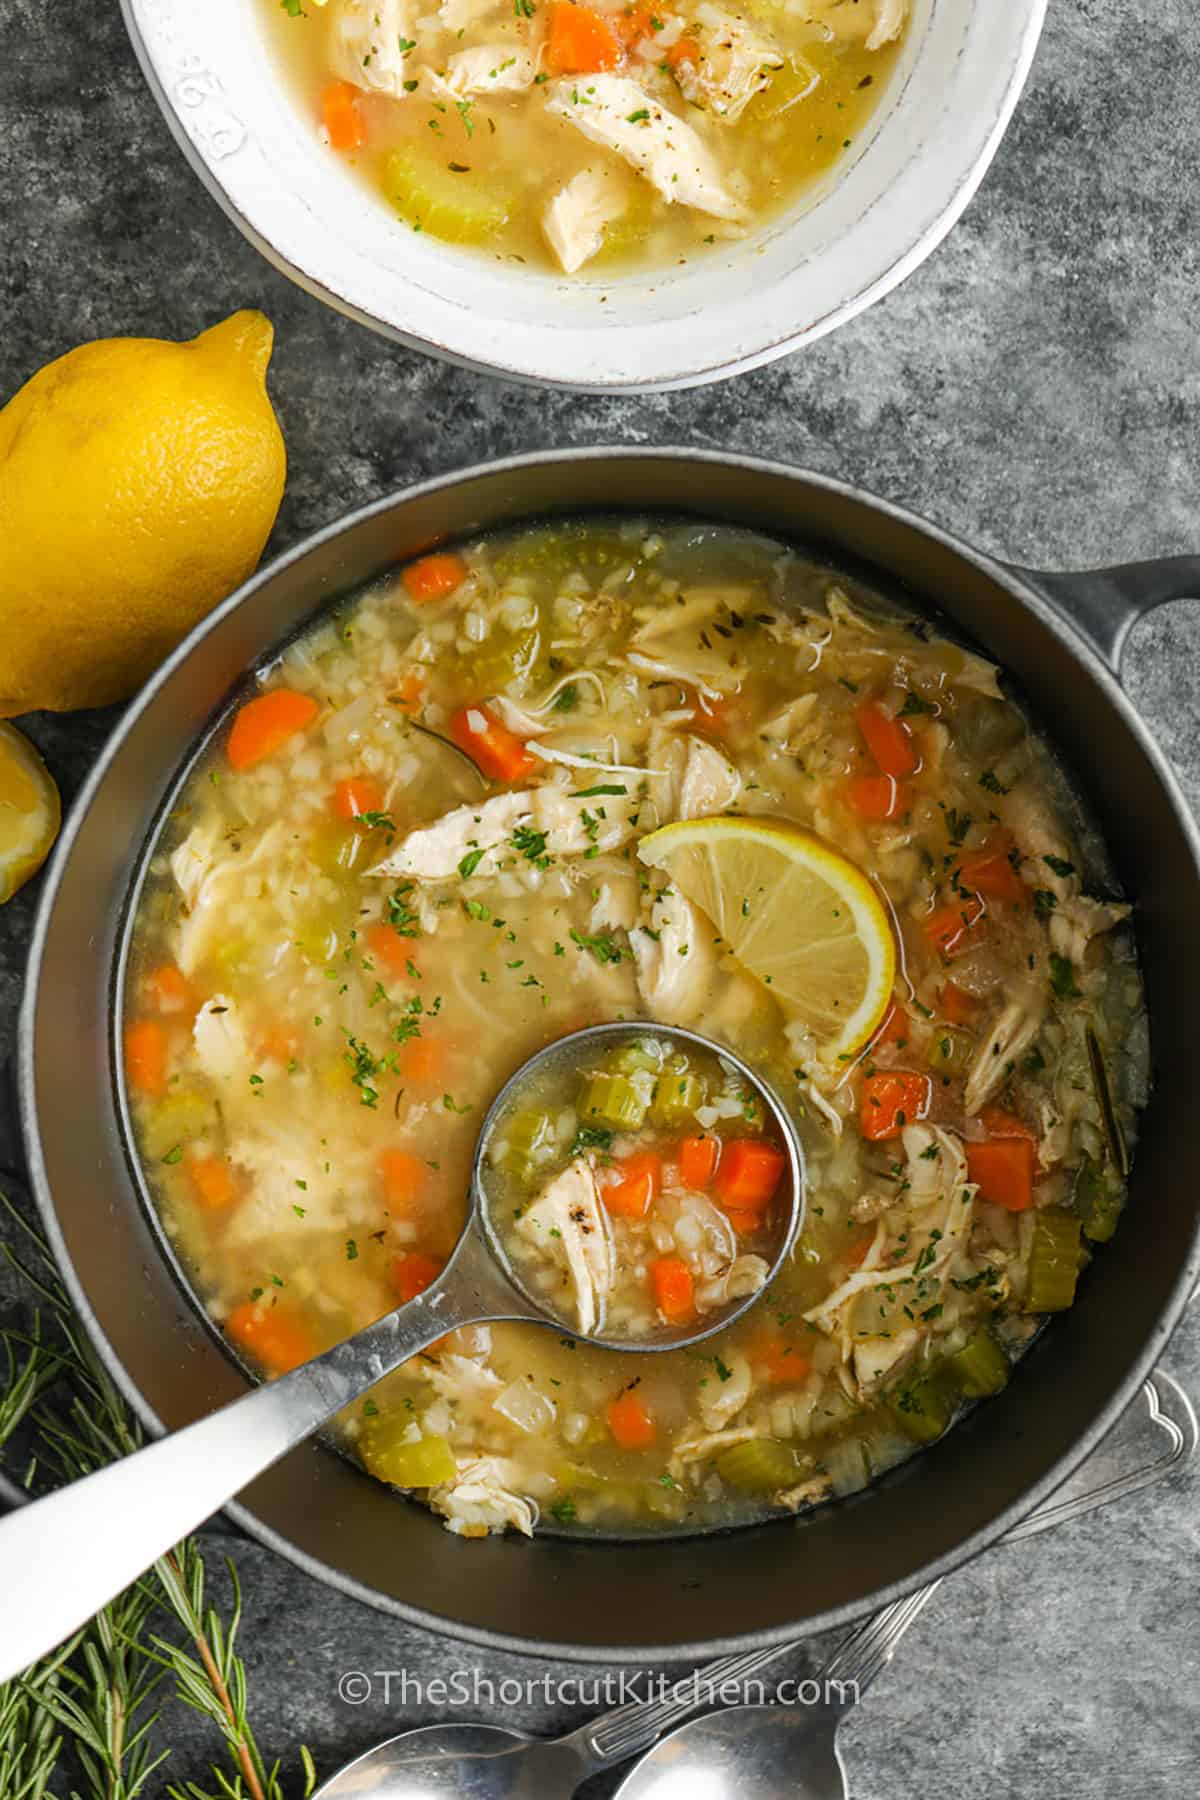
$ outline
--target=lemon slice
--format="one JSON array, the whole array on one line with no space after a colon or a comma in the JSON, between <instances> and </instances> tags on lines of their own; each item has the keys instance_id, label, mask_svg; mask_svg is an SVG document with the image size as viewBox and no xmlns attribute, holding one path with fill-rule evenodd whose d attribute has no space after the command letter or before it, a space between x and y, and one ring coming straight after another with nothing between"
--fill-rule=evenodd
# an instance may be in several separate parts
<instances>
[{"instance_id":1,"label":"lemon slice","mask_svg":"<svg viewBox=\"0 0 1200 1800\"><path fill-rule=\"evenodd\" d=\"M61 815L59 791L36 750L22 734L8 724L0 724L0 904L8 900L42 865L58 833Z\"/></svg>"},{"instance_id":2,"label":"lemon slice","mask_svg":"<svg viewBox=\"0 0 1200 1800\"><path fill-rule=\"evenodd\" d=\"M639 860L665 874L683 896L707 914L736 959L767 986L789 1014L811 1030L823 1058L829 1061L855 1053L878 1026L890 1001L895 977L895 944L889 918L880 897L862 870L816 835L792 823L727 816L677 822L652 833L638 845Z\"/></svg>"}]
</instances>

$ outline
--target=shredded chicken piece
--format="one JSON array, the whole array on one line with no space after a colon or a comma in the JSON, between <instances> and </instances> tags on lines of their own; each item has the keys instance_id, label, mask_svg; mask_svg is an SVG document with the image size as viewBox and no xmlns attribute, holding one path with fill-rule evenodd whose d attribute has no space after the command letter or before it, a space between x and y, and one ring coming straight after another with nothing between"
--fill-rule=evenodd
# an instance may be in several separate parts
<instances>
[{"instance_id":1,"label":"shredded chicken piece","mask_svg":"<svg viewBox=\"0 0 1200 1800\"><path fill-rule=\"evenodd\" d=\"M334 74L365 91L382 93L397 101L407 98L405 83L409 76L405 52L400 46L411 41L413 20L407 0L335 0L330 12L328 47L329 66Z\"/></svg>"},{"instance_id":2,"label":"shredded chicken piece","mask_svg":"<svg viewBox=\"0 0 1200 1800\"><path fill-rule=\"evenodd\" d=\"M801 11L807 17L825 26L838 38L848 40L864 40L867 50L875 50L898 37L903 29L907 17L909 0L803 0Z\"/></svg>"},{"instance_id":3,"label":"shredded chicken piece","mask_svg":"<svg viewBox=\"0 0 1200 1800\"><path fill-rule=\"evenodd\" d=\"M856 1337L852 1354L853 1371L858 1397L864 1399L913 1356L923 1341L923 1332L914 1327L884 1336Z\"/></svg>"},{"instance_id":4,"label":"shredded chicken piece","mask_svg":"<svg viewBox=\"0 0 1200 1800\"><path fill-rule=\"evenodd\" d=\"M614 1280L612 1244L606 1213L600 1201L593 1168L587 1159L579 1156L548 1184L536 1201L525 1209L517 1223L517 1232L562 1267L564 1282L571 1287L577 1327L585 1336L595 1331L602 1320L605 1301Z\"/></svg>"},{"instance_id":5,"label":"shredded chicken piece","mask_svg":"<svg viewBox=\"0 0 1200 1800\"><path fill-rule=\"evenodd\" d=\"M1076 965L1082 964L1093 938L1114 928L1130 916L1131 910L1129 904L1094 900L1086 895L1078 894L1061 903L1050 916L1049 932L1052 949Z\"/></svg>"},{"instance_id":6,"label":"shredded chicken piece","mask_svg":"<svg viewBox=\"0 0 1200 1800\"><path fill-rule=\"evenodd\" d=\"M775 1502L792 1512L798 1512L802 1506L815 1505L830 1497L833 1492L833 1481L827 1474L819 1474L798 1485L775 1496Z\"/></svg>"},{"instance_id":7,"label":"shredded chicken piece","mask_svg":"<svg viewBox=\"0 0 1200 1800\"><path fill-rule=\"evenodd\" d=\"M217 1084L227 1083L238 1077L246 1078L249 1053L245 1030L237 1007L228 996L214 995L201 1006L196 1015L193 1027L193 1041L197 1060L203 1073Z\"/></svg>"},{"instance_id":8,"label":"shredded chicken piece","mask_svg":"<svg viewBox=\"0 0 1200 1800\"><path fill-rule=\"evenodd\" d=\"M777 45L743 19L705 0L698 6L685 43L696 43L700 55L680 57L672 63L676 81L688 102L710 112L714 118L731 125L738 123L751 100L770 85L772 71L782 68L786 59Z\"/></svg>"},{"instance_id":9,"label":"shredded chicken piece","mask_svg":"<svg viewBox=\"0 0 1200 1800\"><path fill-rule=\"evenodd\" d=\"M767 1435L765 1427L761 1424L727 1428L717 1431L707 1431L696 1425L690 1426L675 1442L667 1469L675 1480L681 1481L689 1469L727 1448Z\"/></svg>"},{"instance_id":10,"label":"shredded chicken piece","mask_svg":"<svg viewBox=\"0 0 1200 1800\"><path fill-rule=\"evenodd\" d=\"M734 807L741 790L741 777L735 768L717 749L700 738L689 737L687 741L687 756L681 782L679 802L679 817L684 820L713 816Z\"/></svg>"},{"instance_id":11,"label":"shredded chicken piece","mask_svg":"<svg viewBox=\"0 0 1200 1800\"><path fill-rule=\"evenodd\" d=\"M699 1409L704 1425L712 1432L723 1430L745 1406L751 1395L753 1380L750 1364L743 1354L735 1352L729 1354L723 1364L729 1373L720 1378L706 1377L704 1385L699 1389Z\"/></svg>"},{"instance_id":12,"label":"shredded chicken piece","mask_svg":"<svg viewBox=\"0 0 1200 1800\"><path fill-rule=\"evenodd\" d=\"M630 937L640 994L649 1016L664 1022L685 1025L698 1016L706 1002L715 962L711 928L697 910L673 889L655 896L649 906L649 927L635 928Z\"/></svg>"},{"instance_id":13,"label":"shredded chicken piece","mask_svg":"<svg viewBox=\"0 0 1200 1800\"><path fill-rule=\"evenodd\" d=\"M481 803L456 808L434 824L411 832L372 873L385 878L403 876L426 881L448 879L459 873L463 859L482 851L472 872L493 873L502 862L518 866L521 858L513 843L513 833L523 827L545 834L544 853L553 856L579 855L595 847L603 851L618 849L632 833L631 813L637 806L636 796L576 799L553 783L538 788L496 795Z\"/></svg>"},{"instance_id":14,"label":"shredded chicken piece","mask_svg":"<svg viewBox=\"0 0 1200 1800\"><path fill-rule=\"evenodd\" d=\"M745 211L722 184L715 159L694 129L629 78L613 74L593 74L585 78L564 78L549 85L547 110L575 126L591 141L615 152L649 180L664 200L689 206L725 220L742 220Z\"/></svg>"},{"instance_id":15,"label":"shredded chicken piece","mask_svg":"<svg viewBox=\"0 0 1200 1800\"><path fill-rule=\"evenodd\" d=\"M565 273L574 273L601 250L604 244L605 228L628 209L628 196L610 169L601 167L581 169L551 197L543 217L542 228L548 244Z\"/></svg>"},{"instance_id":16,"label":"shredded chicken piece","mask_svg":"<svg viewBox=\"0 0 1200 1800\"><path fill-rule=\"evenodd\" d=\"M479 1537L513 1528L527 1536L532 1536L538 1515L536 1503L517 1494L510 1485L518 1479L515 1465L510 1459L483 1455L459 1465L453 1480L431 1490L428 1497L431 1508L445 1519L447 1527L454 1534L466 1537Z\"/></svg>"},{"instance_id":17,"label":"shredded chicken piece","mask_svg":"<svg viewBox=\"0 0 1200 1800\"><path fill-rule=\"evenodd\" d=\"M250 851L236 848L242 837L233 838L216 818L194 828L170 857L170 867L183 903L184 916L176 939L176 962L184 975L191 975L207 954L214 938L226 929L230 909L242 897L248 876L253 880L267 871L278 871L285 849L288 832L282 821L270 825Z\"/></svg>"},{"instance_id":18,"label":"shredded chicken piece","mask_svg":"<svg viewBox=\"0 0 1200 1800\"><path fill-rule=\"evenodd\" d=\"M1003 1083L1011 1067L1031 1045L1041 1029L1047 1008L1047 1001L1042 992L1031 984L1022 984L1022 991L1002 1008L968 1071L964 1096L964 1107L968 1115L976 1114Z\"/></svg>"},{"instance_id":19,"label":"shredded chicken piece","mask_svg":"<svg viewBox=\"0 0 1200 1800\"><path fill-rule=\"evenodd\" d=\"M536 59L527 51L510 41L468 47L449 56L445 79L434 77L452 98L457 99L497 92L520 92L532 87L537 71Z\"/></svg>"}]
</instances>

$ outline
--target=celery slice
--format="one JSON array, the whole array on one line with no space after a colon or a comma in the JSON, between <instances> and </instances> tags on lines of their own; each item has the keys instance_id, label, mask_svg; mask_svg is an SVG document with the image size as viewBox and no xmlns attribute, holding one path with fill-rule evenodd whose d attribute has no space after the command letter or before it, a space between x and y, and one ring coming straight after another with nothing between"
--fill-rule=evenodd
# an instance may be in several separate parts
<instances>
[{"instance_id":1,"label":"celery slice","mask_svg":"<svg viewBox=\"0 0 1200 1800\"><path fill-rule=\"evenodd\" d=\"M515 1114L504 1130L504 1152L501 1165L519 1178L524 1179L548 1160L558 1145L556 1122L552 1115L539 1109L531 1108Z\"/></svg>"},{"instance_id":2,"label":"celery slice","mask_svg":"<svg viewBox=\"0 0 1200 1800\"><path fill-rule=\"evenodd\" d=\"M1029 1282L1026 1310L1035 1314L1065 1310L1073 1304L1081 1260L1081 1219L1057 1208L1048 1208L1039 1212L1035 1221L1029 1268Z\"/></svg>"},{"instance_id":3,"label":"celery slice","mask_svg":"<svg viewBox=\"0 0 1200 1800\"><path fill-rule=\"evenodd\" d=\"M610 1126L619 1129L636 1130L644 1123L649 1106L649 1095L627 1075L601 1073L590 1078L582 1096L578 1109L578 1116L583 1124Z\"/></svg>"},{"instance_id":4,"label":"celery slice","mask_svg":"<svg viewBox=\"0 0 1200 1800\"><path fill-rule=\"evenodd\" d=\"M508 222L513 210L513 196L490 179L471 169L456 173L444 151L413 141L393 150L387 157L383 172L383 190L390 203L415 227L445 241L478 245L490 243Z\"/></svg>"},{"instance_id":5,"label":"celery slice","mask_svg":"<svg viewBox=\"0 0 1200 1800\"><path fill-rule=\"evenodd\" d=\"M1083 1234L1093 1242L1107 1242L1114 1235L1126 1198L1125 1184L1110 1164L1099 1165L1089 1160L1081 1170L1076 1191L1076 1201L1081 1215Z\"/></svg>"},{"instance_id":6,"label":"celery slice","mask_svg":"<svg viewBox=\"0 0 1200 1800\"><path fill-rule=\"evenodd\" d=\"M971 1399L978 1399L998 1392L1007 1384L1010 1372L1009 1362L1000 1346L986 1329L980 1327L961 1349L947 1359L948 1367L964 1397Z\"/></svg>"},{"instance_id":7,"label":"celery slice","mask_svg":"<svg viewBox=\"0 0 1200 1800\"><path fill-rule=\"evenodd\" d=\"M382 1414L365 1425L359 1441L360 1455L365 1466L372 1475L394 1486L408 1488L428 1488L452 1479L456 1469L455 1457L446 1438L435 1434L426 1434L413 1441L407 1441L413 1420L408 1413Z\"/></svg>"},{"instance_id":8,"label":"celery slice","mask_svg":"<svg viewBox=\"0 0 1200 1800\"><path fill-rule=\"evenodd\" d=\"M727 1447L715 1458L715 1467L722 1480L740 1491L762 1494L772 1493L795 1484L800 1477L800 1468L796 1454L791 1446L775 1439L758 1438Z\"/></svg>"},{"instance_id":9,"label":"celery slice","mask_svg":"<svg viewBox=\"0 0 1200 1800\"><path fill-rule=\"evenodd\" d=\"M650 1116L653 1122L668 1129L694 1124L696 1110L705 1102L705 1088L702 1079L690 1070L677 1071L669 1066L658 1079L650 1109Z\"/></svg>"},{"instance_id":10,"label":"celery slice","mask_svg":"<svg viewBox=\"0 0 1200 1800\"><path fill-rule=\"evenodd\" d=\"M917 1443L928 1444L940 1438L950 1425L953 1412L952 1398L943 1371L935 1368L921 1375L889 1396L888 1409L898 1428Z\"/></svg>"}]
</instances>

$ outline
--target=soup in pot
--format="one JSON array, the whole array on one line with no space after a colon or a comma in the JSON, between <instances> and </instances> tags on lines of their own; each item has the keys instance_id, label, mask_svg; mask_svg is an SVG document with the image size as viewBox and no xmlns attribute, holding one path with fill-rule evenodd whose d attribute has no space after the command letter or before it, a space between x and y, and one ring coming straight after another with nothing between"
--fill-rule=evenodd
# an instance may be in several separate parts
<instances>
[{"instance_id":1,"label":"soup in pot","mask_svg":"<svg viewBox=\"0 0 1200 1800\"><path fill-rule=\"evenodd\" d=\"M313 0L263 0L268 28L322 139L369 180L410 230L570 274L678 262L760 225L833 168L867 125L891 73L907 22L908 0L754 0L729 6L701 0L660 7L642 0Z\"/></svg>"},{"instance_id":2,"label":"soup in pot","mask_svg":"<svg viewBox=\"0 0 1200 1800\"><path fill-rule=\"evenodd\" d=\"M442 1270L461 1228L478 1128L501 1085L532 1052L592 1022L632 1021L630 1039L574 1078L526 1095L491 1145L529 1280L575 1329L602 1315L639 1331L702 1318L722 1297L758 1293L746 1315L690 1351L619 1354L545 1327L512 1324L459 1330L388 1378L339 1422L340 1440L370 1474L422 1500L465 1537L510 1529L683 1530L790 1513L864 1486L999 1388L1044 1316L1070 1306L1092 1248L1116 1229L1147 1064L1142 990L1130 932L1097 836L1058 765L994 666L920 618L783 544L720 526L665 520L582 521L482 538L414 561L318 621L264 669L189 773L150 860L138 907L125 1002L125 1075L141 1163L171 1242L216 1327L264 1375L287 1370L423 1290ZM724 1046L765 1078L794 1118L808 1159L806 1221L779 1274L764 1282L782 1151L719 1055ZM714 1055L680 1058L655 1024L684 1025L714 1042ZM573 1264L561 1236L586 1203L589 1238Z\"/></svg>"}]
</instances>

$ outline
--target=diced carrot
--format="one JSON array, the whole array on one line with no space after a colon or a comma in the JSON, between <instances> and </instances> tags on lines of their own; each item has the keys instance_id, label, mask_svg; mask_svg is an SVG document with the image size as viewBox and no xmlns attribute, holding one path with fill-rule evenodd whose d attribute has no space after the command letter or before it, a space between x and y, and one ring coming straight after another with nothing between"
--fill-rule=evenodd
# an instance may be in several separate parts
<instances>
[{"instance_id":1,"label":"diced carrot","mask_svg":"<svg viewBox=\"0 0 1200 1800\"><path fill-rule=\"evenodd\" d=\"M870 1141L878 1141L898 1136L904 1125L918 1121L927 1115L932 1097L932 1085L929 1077L918 1073L902 1071L880 1071L866 1077L863 1082L860 1106L860 1126L863 1136Z\"/></svg>"},{"instance_id":2,"label":"diced carrot","mask_svg":"<svg viewBox=\"0 0 1200 1800\"><path fill-rule=\"evenodd\" d=\"M942 988L939 1000L939 1010L942 1017L950 1024L960 1026L970 1024L975 1015L978 1004L974 997L967 993L953 982L947 981Z\"/></svg>"},{"instance_id":3,"label":"diced carrot","mask_svg":"<svg viewBox=\"0 0 1200 1800\"><path fill-rule=\"evenodd\" d=\"M956 882L961 888L1015 904L1023 905L1028 901L1030 891L1012 860L1015 849L1014 842L1009 833L993 833L980 849L964 857L954 874Z\"/></svg>"},{"instance_id":4,"label":"diced carrot","mask_svg":"<svg viewBox=\"0 0 1200 1800\"><path fill-rule=\"evenodd\" d=\"M384 809L384 796L377 783L367 776L354 776L338 782L333 794L333 809L338 816L349 821L355 820L368 813L382 813Z\"/></svg>"},{"instance_id":5,"label":"diced carrot","mask_svg":"<svg viewBox=\"0 0 1200 1800\"><path fill-rule=\"evenodd\" d=\"M196 1201L205 1211L220 1212L232 1207L240 1195L237 1184L228 1162L218 1157L188 1157L186 1167Z\"/></svg>"},{"instance_id":6,"label":"diced carrot","mask_svg":"<svg viewBox=\"0 0 1200 1800\"><path fill-rule=\"evenodd\" d=\"M615 1442L623 1449L636 1450L649 1448L655 1443L657 1433L654 1418L634 1391L628 1390L609 1402L606 1412L608 1427Z\"/></svg>"},{"instance_id":7,"label":"diced carrot","mask_svg":"<svg viewBox=\"0 0 1200 1800\"><path fill-rule=\"evenodd\" d=\"M751 1236L763 1229L764 1221L763 1213L758 1210L745 1210L734 1208L725 1208L726 1215L735 1234L739 1236Z\"/></svg>"},{"instance_id":8,"label":"diced carrot","mask_svg":"<svg viewBox=\"0 0 1200 1800\"><path fill-rule=\"evenodd\" d=\"M445 598L457 590L467 578L469 571L463 559L453 552L433 552L411 563L403 571L402 582L410 598L420 604Z\"/></svg>"},{"instance_id":9,"label":"diced carrot","mask_svg":"<svg viewBox=\"0 0 1200 1800\"><path fill-rule=\"evenodd\" d=\"M198 1009L199 999L192 984L174 964L164 964L148 973L145 980L146 993L158 1012L165 1014L178 1014L192 1017Z\"/></svg>"},{"instance_id":10,"label":"diced carrot","mask_svg":"<svg viewBox=\"0 0 1200 1800\"><path fill-rule=\"evenodd\" d=\"M993 1138L981 1143L965 1143L968 1180L978 1185L981 1197L1013 1212L1028 1210L1033 1205L1033 1189L1036 1161L1036 1148L1030 1136Z\"/></svg>"},{"instance_id":11,"label":"diced carrot","mask_svg":"<svg viewBox=\"0 0 1200 1800\"><path fill-rule=\"evenodd\" d=\"M662 1159L655 1151L641 1151L617 1161L618 1179L600 1190L602 1200L608 1212L614 1216L633 1219L645 1218L661 1188Z\"/></svg>"},{"instance_id":12,"label":"diced carrot","mask_svg":"<svg viewBox=\"0 0 1200 1800\"><path fill-rule=\"evenodd\" d=\"M436 1084L444 1078L447 1059L447 1048L442 1040L419 1037L411 1039L401 1046L398 1055L399 1071L404 1080L420 1084Z\"/></svg>"},{"instance_id":13,"label":"diced carrot","mask_svg":"<svg viewBox=\"0 0 1200 1800\"><path fill-rule=\"evenodd\" d=\"M749 1348L750 1359L772 1385L803 1381L811 1371L811 1360L780 1333L772 1333L752 1343Z\"/></svg>"},{"instance_id":14,"label":"diced carrot","mask_svg":"<svg viewBox=\"0 0 1200 1800\"><path fill-rule=\"evenodd\" d=\"M417 1252L411 1252L395 1257L390 1268L390 1282L403 1303L407 1303L431 1286L441 1273L445 1265L437 1259Z\"/></svg>"},{"instance_id":15,"label":"diced carrot","mask_svg":"<svg viewBox=\"0 0 1200 1800\"><path fill-rule=\"evenodd\" d=\"M127 1027L124 1038L126 1075L134 1091L148 1098L160 1098L166 1093L169 1040L166 1030L157 1020L143 1019L132 1023Z\"/></svg>"},{"instance_id":16,"label":"diced carrot","mask_svg":"<svg viewBox=\"0 0 1200 1800\"><path fill-rule=\"evenodd\" d=\"M411 939L402 936L387 922L376 922L369 926L364 934L369 954L372 960L380 966L387 975L395 979L412 978L409 964L413 962L413 944Z\"/></svg>"},{"instance_id":17,"label":"diced carrot","mask_svg":"<svg viewBox=\"0 0 1200 1800\"><path fill-rule=\"evenodd\" d=\"M261 694L241 707L233 722L227 745L228 760L234 769L240 771L253 767L273 754L297 733L307 728L317 716L319 708L311 696L280 687Z\"/></svg>"},{"instance_id":18,"label":"diced carrot","mask_svg":"<svg viewBox=\"0 0 1200 1800\"><path fill-rule=\"evenodd\" d=\"M485 774L505 782L514 782L532 773L537 766L537 759L528 751L523 740L500 724L485 706L476 705L460 709L449 720L449 732L454 741L469 754Z\"/></svg>"},{"instance_id":19,"label":"diced carrot","mask_svg":"<svg viewBox=\"0 0 1200 1800\"><path fill-rule=\"evenodd\" d=\"M990 1138L1009 1139L1024 1138L1036 1143L1036 1133L1018 1116L994 1105L987 1105L982 1108L980 1115L981 1121Z\"/></svg>"},{"instance_id":20,"label":"diced carrot","mask_svg":"<svg viewBox=\"0 0 1200 1800\"><path fill-rule=\"evenodd\" d=\"M657 1258L650 1266L649 1272L657 1307L667 1321L673 1324L681 1323L691 1318L695 1311L694 1281L691 1270L681 1257L668 1255Z\"/></svg>"},{"instance_id":21,"label":"diced carrot","mask_svg":"<svg viewBox=\"0 0 1200 1800\"><path fill-rule=\"evenodd\" d=\"M286 1066L295 1059L300 1044L294 1032L285 1026L277 1024L269 1027L260 1036L257 1052L260 1059L279 1063Z\"/></svg>"},{"instance_id":22,"label":"diced carrot","mask_svg":"<svg viewBox=\"0 0 1200 1800\"><path fill-rule=\"evenodd\" d=\"M358 90L348 81L335 81L324 88L321 98L322 119L333 148L342 151L357 150L366 142L366 127L357 103Z\"/></svg>"},{"instance_id":23,"label":"diced carrot","mask_svg":"<svg viewBox=\"0 0 1200 1800\"><path fill-rule=\"evenodd\" d=\"M911 1022L907 1013L893 1001L870 1042L870 1048L877 1049L888 1044L894 1044L898 1047L903 1047L909 1041L911 1034Z\"/></svg>"},{"instance_id":24,"label":"diced carrot","mask_svg":"<svg viewBox=\"0 0 1200 1800\"><path fill-rule=\"evenodd\" d=\"M897 779L909 775L917 768L919 759L910 732L903 722L885 712L877 701L866 701L858 707L856 716L860 731L870 753L881 773Z\"/></svg>"},{"instance_id":25,"label":"diced carrot","mask_svg":"<svg viewBox=\"0 0 1200 1800\"><path fill-rule=\"evenodd\" d=\"M947 959L961 954L976 943L986 930L983 902L976 898L969 898L938 908L923 920L923 930L932 947Z\"/></svg>"},{"instance_id":26,"label":"diced carrot","mask_svg":"<svg viewBox=\"0 0 1200 1800\"><path fill-rule=\"evenodd\" d=\"M724 1146L714 1184L716 1195L724 1208L741 1212L764 1210L774 1196L787 1164L785 1155L771 1145L748 1139L737 1139Z\"/></svg>"},{"instance_id":27,"label":"diced carrot","mask_svg":"<svg viewBox=\"0 0 1200 1800\"><path fill-rule=\"evenodd\" d=\"M704 1136L683 1139L679 1144L676 1155L681 1181L685 1187L695 1192L703 1192L709 1187L717 1169L721 1147L718 1138Z\"/></svg>"},{"instance_id":28,"label":"diced carrot","mask_svg":"<svg viewBox=\"0 0 1200 1800\"><path fill-rule=\"evenodd\" d=\"M553 75L582 74L610 70L618 66L622 58L621 44L606 15L574 0L553 0L549 13L549 28L545 51L547 72Z\"/></svg>"},{"instance_id":29,"label":"diced carrot","mask_svg":"<svg viewBox=\"0 0 1200 1800\"><path fill-rule=\"evenodd\" d=\"M226 1323L227 1335L270 1373L280 1375L313 1358L315 1348L308 1327L294 1311L279 1302L267 1306L249 1300L234 1308Z\"/></svg>"},{"instance_id":30,"label":"diced carrot","mask_svg":"<svg viewBox=\"0 0 1200 1800\"><path fill-rule=\"evenodd\" d=\"M399 1217L409 1217L419 1205L427 1189L429 1172L427 1163L408 1152L400 1149L392 1149L381 1152L378 1165L385 1196L390 1210Z\"/></svg>"},{"instance_id":31,"label":"diced carrot","mask_svg":"<svg viewBox=\"0 0 1200 1800\"><path fill-rule=\"evenodd\" d=\"M415 711L420 704L423 688L421 678L416 672L410 672L403 679L395 690L389 697L397 706L406 711Z\"/></svg>"},{"instance_id":32,"label":"diced carrot","mask_svg":"<svg viewBox=\"0 0 1200 1800\"><path fill-rule=\"evenodd\" d=\"M903 815L911 809L913 797L910 785L886 775L860 775L851 778L848 785L848 797L855 811L863 818L875 822L882 822Z\"/></svg>"}]
</instances>

